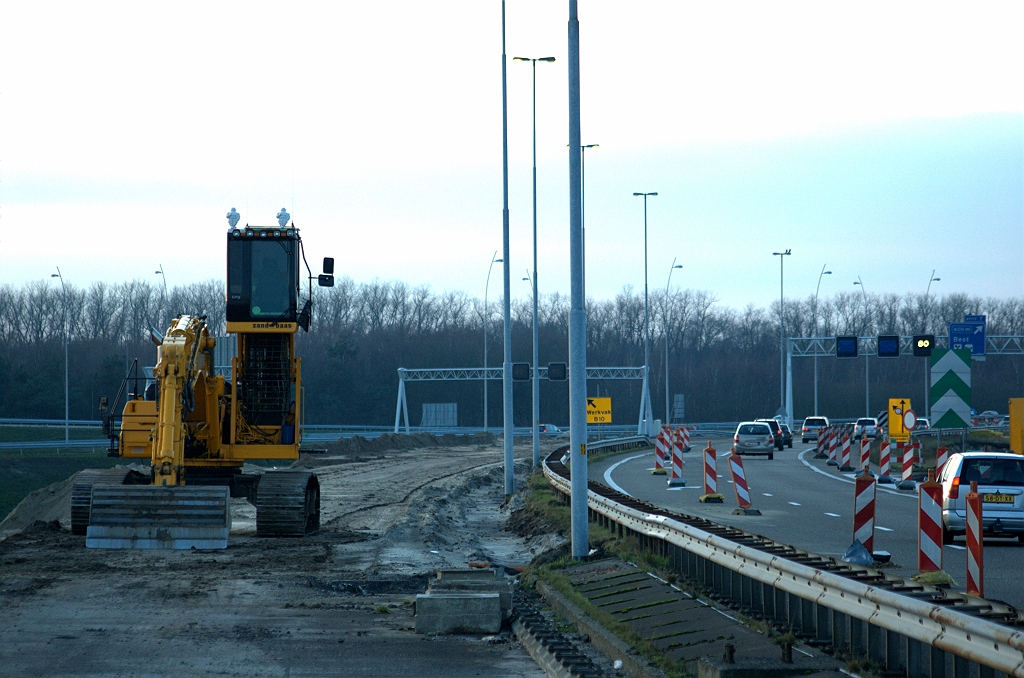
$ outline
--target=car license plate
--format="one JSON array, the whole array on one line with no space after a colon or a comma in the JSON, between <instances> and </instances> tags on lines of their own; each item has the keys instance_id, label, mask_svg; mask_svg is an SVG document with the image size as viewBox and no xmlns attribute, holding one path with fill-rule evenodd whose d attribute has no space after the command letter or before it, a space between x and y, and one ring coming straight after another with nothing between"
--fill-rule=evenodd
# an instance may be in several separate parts
<instances>
[{"instance_id":1,"label":"car license plate","mask_svg":"<svg viewBox=\"0 0 1024 678\"><path fill-rule=\"evenodd\" d=\"M748 441L743 443L745 447L752 447L756 446L757 443Z\"/></svg>"},{"instance_id":2,"label":"car license plate","mask_svg":"<svg viewBox=\"0 0 1024 678\"><path fill-rule=\"evenodd\" d=\"M988 503L1014 503L1014 495L1006 494L983 494L983 502Z\"/></svg>"}]
</instances>

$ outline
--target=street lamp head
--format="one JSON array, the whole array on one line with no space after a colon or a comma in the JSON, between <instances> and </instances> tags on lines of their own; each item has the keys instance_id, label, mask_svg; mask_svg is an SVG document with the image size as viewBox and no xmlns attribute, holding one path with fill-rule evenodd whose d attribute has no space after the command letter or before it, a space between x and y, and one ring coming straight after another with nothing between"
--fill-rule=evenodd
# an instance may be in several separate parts
<instances>
[{"instance_id":1,"label":"street lamp head","mask_svg":"<svg viewBox=\"0 0 1024 678\"><path fill-rule=\"evenodd\" d=\"M51 274L51 277L59 277L59 275L57 274Z\"/></svg>"},{"instance_id":2,"label":"street lamp head","mask_svg":"<svg viewBox=\"0 0 1024 678\"><path fill-rule=\"evenodd\" d=\"M538 58L537 61L550 62L555 62L555 57L551 56L553 57L548 57Z\"/></svg>"},{"instance_id":3,"label":"street lamp head","mask_svg":"<svg viewBox=\"0 0 1024 678\"><path fill-rule=\"evenodd\" d=\"M163 272L160 270L158 270L153 273L160 275L163 275Z\"/></svg>"},{"instance_id":4,"label":"street lamp head","mask_svg":"<svg viewBox=\"0 0 1024 678\"><path fill-rule=\"evenodd\" d=\"M598 148L601 146L598 144L591 144L587 145L583 145L582 148Z\"/></svg>"},{"instance_id":5,"label":"street lamp head","mask_svg":"<svg viewBox=\"0 0 1024 678\"><path fill-rule=\"evenodd\" d=\"M494 262L497 263L503 262L503 258L496 258L498 259L493 259Z\"/></svg>"},{"instance_id":6,"label":"street lamp head","mask_svg":"<svg viewBox=\"0 0 1024 678\"><path fill-rule=\"evenodd\" d=\"M672 266L673 269L682 269L683 267L683 265L679 264Z\"/></svg>"},{"instance_id":7,"label":"street lamp head","mask_svg":"<svg viewBox=\"0 0 1024 678\"><path fill-rule=\"evenodd\" d=\"M863 284L859 281L854 281L853 284L856 285L861 285Z\"/></svg>"},{"instance_id":8,"label":"street lamp head","mask_svg":"<svg viewBox=\"0 0 1024 678\"><path fill-rule=\"evenodd\" d=\"M932 278L931 281L941 281L941 278L939 278L935 277L937 278Z\"/></svg>"},{"instance_id":9,"label":"street lamp head","mask_svg":"<svg viewBox=\"0 0 1024 678\"><path fill-rule=\"evenodd\" d=\"M830 275L833 273L830 271L823 271L822 275Z\"/></svg>"}]
</instances>

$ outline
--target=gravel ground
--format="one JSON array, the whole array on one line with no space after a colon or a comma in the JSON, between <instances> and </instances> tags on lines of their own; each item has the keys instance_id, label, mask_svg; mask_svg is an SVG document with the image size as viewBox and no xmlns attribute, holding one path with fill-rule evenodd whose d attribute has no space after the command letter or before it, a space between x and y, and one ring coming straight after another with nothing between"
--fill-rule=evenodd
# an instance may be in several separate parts
<instances>
[{"instance_id":1,"label":"gravel ground","mask_svg":"<svg viewBox=\"0 0 1024 678\"><path fill-rule=\"evenodd\" d=\"M233 527L228 549L220 551L125 551L85 549L83 537L71 536L61 494L68 486L45 489L16 508L17 520L30 526L0 541L0 605L5 623L0 628L0 674L40 676L193 675L302 676L366 675L507 676L543 675L518 643L507 635L486 639L459 637L427 639L412 633L411 600L437 568L464 567L472 560L514 567L524 565L537 553L561 544L564 538L551 534L522 539L504 527L519 498L503 506L502 447L490 442L457 446L443 444L407 449L349 449L342 444L322 455L304 455L299 464L317 469L322 491L321 531L304 539L256 539L254 510L245 500L232 500ZM517 477L522 485L529 470L529 446L517 444ZM33 501L42 521L32 521ZM558 441L545 441L548 450Z\"/></svg>"}]
</instances>

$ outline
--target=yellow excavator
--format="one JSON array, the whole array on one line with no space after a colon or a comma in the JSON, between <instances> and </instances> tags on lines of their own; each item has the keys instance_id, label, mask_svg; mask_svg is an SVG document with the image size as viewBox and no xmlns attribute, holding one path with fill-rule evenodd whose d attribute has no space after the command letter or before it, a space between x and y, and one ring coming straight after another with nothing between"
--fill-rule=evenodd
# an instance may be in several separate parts
<instances>
[{"instance_id":1,"label":"yellow excavator","mask_svg":"<svg viewBox=\"0 0 1024 678\"><path fill-rule=\"evenodd\" d=\"M118 469L98 469L80 472L72 489L72 532L86 535L87 548L226 548L231 524L230 497L246 497L256 508L256 533L262 537L303 536L319 528L320 498L318 477L309 470L269 470L259 475L241 472L246 460L298 460L303 409L300 360L295 354L295 336L299 328L308 331L311 317L313 276L308 267L308 293L303 300L299 265L306 263L301 239L294 225L275 227L233 226L227 233L226 331L235 336L236 348L228 375L216 375L214 353L217 342L203 316L179 315L163 335L152 332L158 351L151 383L141 394L137 384L124 405L118 430L105 418L111 437L111 456L150 461L150 475ZM325 258L319 286L333 287L333 259Z\"/></svg>"}]
</instances>

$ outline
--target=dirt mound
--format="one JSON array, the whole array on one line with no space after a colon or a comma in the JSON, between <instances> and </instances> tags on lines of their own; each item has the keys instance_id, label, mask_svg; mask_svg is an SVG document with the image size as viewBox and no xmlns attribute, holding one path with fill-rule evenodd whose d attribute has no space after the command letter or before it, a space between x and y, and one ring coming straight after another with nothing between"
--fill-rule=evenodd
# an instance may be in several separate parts
<instances>
[{"instance_id":1,"label":"dirt mound","mask_svg":"<svg viewBox=\"0 0 1024 678\"><path fill-rule=\"evenodd\" d=\"M361 436L354 436L350 438L341 438L336 442L327 444L328 453L333 454L366 455L398 450L405 450L438 447L494 446L498 440L493 433L481 433L465 436L450 434L439 436L428 433L404 434L389 434L368 439Z\"/></svg>"},{"instance_id":2,"label":"dirt mound","mask_svg":"<svg viewBox=\"0 0 1024 678\"><path fill-rule=\"evenodd\" d=\"M70 529L70 515L72 487L79 473L75 473L71 477L35 491L24 498L0 524L0 540L23 531L36 523L58 523L65 529ZM124 468L139 472L143 469L139 464L127 466L119 465L115 468Z\"/></svg>"}]
</instances>

